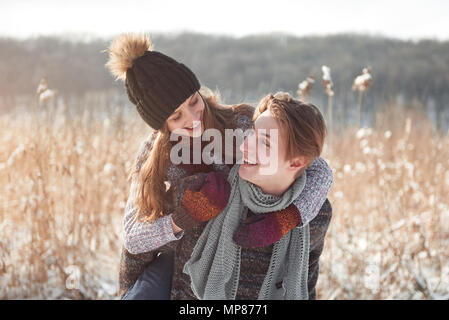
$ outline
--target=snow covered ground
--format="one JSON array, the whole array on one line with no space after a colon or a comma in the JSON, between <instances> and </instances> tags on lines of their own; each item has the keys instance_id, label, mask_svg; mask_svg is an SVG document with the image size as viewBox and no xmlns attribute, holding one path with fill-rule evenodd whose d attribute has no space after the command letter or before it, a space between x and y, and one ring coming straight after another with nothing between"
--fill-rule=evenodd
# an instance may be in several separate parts
<instances>
[{"instance_id":1,"label":"snow covered ground","mask_svg":"<svg viewBox=\"0 0 449 320\"><path fill-rule=\"evenodd\" d=\"M80 118L69 119L54 115L55 121L43 123L5 115L0 120L0 299L117 299L117 287L120 248L122 244L121 219L129 191L127 168L131 165L141 141L148 135L148 128L137 118L126 122L89 119L89 113L81 113ZM378 123L375 129L348 130L331 134L323 155L333 169L334 181L329 197L333 207L333 218L326 239L317 287L319 299L449 299L449 136L435 133L422 115L388 113L378 115Z\"/></svg>"}]
</instances>

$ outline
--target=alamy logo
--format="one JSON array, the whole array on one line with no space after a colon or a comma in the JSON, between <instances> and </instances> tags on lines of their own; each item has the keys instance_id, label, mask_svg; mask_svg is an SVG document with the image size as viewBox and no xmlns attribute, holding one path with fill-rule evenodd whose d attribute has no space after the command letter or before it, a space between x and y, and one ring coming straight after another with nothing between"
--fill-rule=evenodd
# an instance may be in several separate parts
<instances>
[{"instance_id":1,"label":"alamy logo","mask_svg":"<svg viewBox=\"0 0 449 320\"><path fill-rule=\"evenodd\" d=\"M172 132L170 136L170 141L178 141L171 149L170 156L171 162L176 165L183 164L233 164L235 154L235 163L240 164L244 163L259 166L259 173L263 175L270 175L276 173L278 166L278 129L272 129L268 130L264 129L249 129L245 131L241 129L225 129L225 133L224 140L221 132L217 129L207 129L201 134L201 121L194 121L193 126L193 137L199 138L191 139L187 130L183 129L177 129ZM202 142L207 142L206 146L202 148ZM265 143L268 136L270 143Z\"/></svg>"},{"instance_id":2,"label":"alamy logo","mask_svg":"<svg viewBox=\"0 0 449 320\"><path fill-rule=\"evenodd\" d=\"M64 270L65 272L68 276L66 280L66 288L69 289L74 289L78 290L80 287L81 272L79 267L75 265L68 265Z\"/></svg>"}]
</instances>

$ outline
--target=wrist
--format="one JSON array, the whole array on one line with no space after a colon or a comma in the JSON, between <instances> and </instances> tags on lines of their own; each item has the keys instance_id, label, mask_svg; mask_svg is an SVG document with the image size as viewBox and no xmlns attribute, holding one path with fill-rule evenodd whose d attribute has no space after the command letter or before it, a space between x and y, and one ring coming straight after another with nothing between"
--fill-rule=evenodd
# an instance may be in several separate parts
<instances>
[{"instance_id":1,"label":"wrist","mask_svg":"<svg viewBox=\"0 0 449 320\"><path fill-rule=\"evenodd\" d=\"M181 232L182 231L184 230L182 229L175 224L173 220L172 215L170 219L173 231L173 232L175 235Z\"/></svg>"}]
</instances>

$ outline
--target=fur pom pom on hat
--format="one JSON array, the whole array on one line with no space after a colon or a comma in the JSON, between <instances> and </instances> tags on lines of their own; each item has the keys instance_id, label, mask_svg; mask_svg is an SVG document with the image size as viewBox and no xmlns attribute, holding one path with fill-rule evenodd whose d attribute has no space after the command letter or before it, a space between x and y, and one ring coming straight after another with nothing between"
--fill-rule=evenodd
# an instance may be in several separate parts
<instances>
[{"instance_id":1,"label":"fur pom pom on hat","mask_svg":"<svg viewBox=\"0 0 449 320\"><path fill-rule=\"evenodd\" d=\"M152 44L150 40L147 36L138 34L123 34L114 39L114 40L107 51L109 54L109 60L105 65L116 78L124 81L126 78L126 71L133 66L133 61L142 56L143 56L146 51L152 51Z\"/></svg>"},{"instance_id":2,"label":"fur pom pom on hat","mask_svg":"<svg viewBox=\"0 0 449 320\"><path fill-rule=\"evenodd\" d=\"M185 65L162 53L152 50L153 46L150 40L147 36L139 34L123 34L114 39L110 46L106 51L109 52L109 59L106 66L115 77L124 81L129 100L136 105L138 113L147 124L154 129L159 130L166 120L183 102L200 88L200 84L194 73Z\"/></svg>"}]
</instances>

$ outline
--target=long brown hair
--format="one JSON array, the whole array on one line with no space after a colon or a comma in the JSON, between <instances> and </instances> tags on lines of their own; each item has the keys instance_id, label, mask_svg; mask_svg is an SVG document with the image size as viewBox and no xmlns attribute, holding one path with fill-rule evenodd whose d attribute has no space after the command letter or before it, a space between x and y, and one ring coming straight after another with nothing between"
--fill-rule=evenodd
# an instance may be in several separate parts
<instances>
[{"instance_id":1,"label":"long brown hair","mask_svg":"<svg viewBox=\"0 0 449 320\"><path fill-rule=\"evenodd\" d=\"M140 169L132 169L127 180L131 180L136 173L138 175L137 179L139 185L137 194L135 198L135 204L138 209L138 220L150 222L167 214L165 207L167 188L165 181L167 170L170 164L170 150L172 145L170 141L170 133L166 124L162 128L154 132L152 139L153 148L146 157ZM251 119L254 112L254 108L246 104L241 104L229 106L220 104L218 94L214 93L206 88L200 88L200 94L204 101L205 105L203 120L203 126L205 130L211 128L218 129L222 134L224 140L224 129L236 129L235 117L236 113L245 115ZM137 161L143 161L136 158L136 162L132 168L136 168Z\"/></svg>"}]
</instances>

